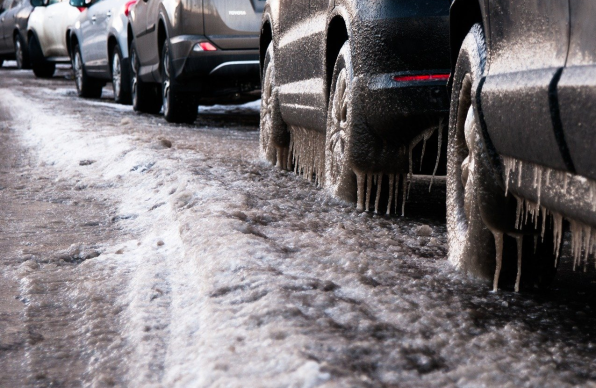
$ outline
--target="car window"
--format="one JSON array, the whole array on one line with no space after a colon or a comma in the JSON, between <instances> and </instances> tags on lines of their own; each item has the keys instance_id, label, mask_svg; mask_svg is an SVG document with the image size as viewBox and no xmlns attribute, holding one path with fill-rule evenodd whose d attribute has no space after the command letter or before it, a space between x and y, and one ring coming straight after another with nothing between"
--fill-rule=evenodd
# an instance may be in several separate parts
<instances>
[{"instance_id":1,"label":"car window","mask_svg":"<svg viewBox=\"0 0 596 388\"><path fill-rule=\"evenodd\" d=\"M50 0L48 5L56 4L65 1L63 0Z\"/></svg>"}]
</instances>

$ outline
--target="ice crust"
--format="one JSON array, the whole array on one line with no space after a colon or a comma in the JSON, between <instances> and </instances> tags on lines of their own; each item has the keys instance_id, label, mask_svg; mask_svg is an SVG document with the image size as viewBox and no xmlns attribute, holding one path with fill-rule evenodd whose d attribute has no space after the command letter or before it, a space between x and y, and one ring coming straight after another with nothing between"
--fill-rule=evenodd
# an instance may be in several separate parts
<instances>
[{"instance_id":1,"label":"ice crust","mask_svg":"<svg viewBox=\"0 0 596 388\"><path fill-rule=\"evenodd\" d=\"M382 192L380 188L385 178L389 184L386 214L398 214L398 191L401 182L402 197L401 216L405 216L405 207L414 173L413 160L413 150L419 143L423 142L421 165L424 157L427 140L436 133L438 137L438 148L435 165L429 187L429 192L431 191L437 169L439 164L442 144L443 120L441 119L437 127L432 127L422 132L403 147L407 150L409 158L408 173L399 174L382 171L362 171L358 169L352 169L356 176L357 194L356 205L358 210L367 211L374 209L375 214L379 212L380 201ZM307 181L313 181L319 187L325 187L325 135L316 131L292 125L289 129L291 134L289 150L278 148L277 153L277 167L284 169L293 165L295 174L302 175ZM370 205L374 199L374 208Z\"/></svg>"},{"instance_id":2,"label":"ice crust","mask_svg":"<svg viewBox=\"0 0 596 388\"><path fill-rule=\"evenodd\" d=\"M573 268L582 266L585 273L590 257L596 266L594 255L596 251L596 229L577 220L571 219L548 209L540 203L543 184L548 187L551 179L551 175L556 175L556 180L564 182L564 191L567 192L569 180L574 179L583 180L588 187L588 202L592 204L594 211L596 204L594 198L596 191L596 184L581 177L572 177L569 173L540 166L534 166L532 185L537 191L537 203L529 200L515 196L517 203L515 228L520 229L529 222L533 223L536 230L540 227L542 239L546 229L546 223L550 222L553 227L553 235L555 243L555 253L558 260L559 251L563 235L563 219L567 220L570 226L573 261ZM509 183L512 177L518 177L514 184L521 182L523 162L509 157L503 157L505 171L506 193L509 189ZM538 225L539 218L543 224Z\"/></svg>"},{"instance_id":3,"label":"ice crust","mask_svg":"<svg viewBox=\"0 0 596 388\"><path fill-rule=\"evenodd\" d=\"M443 224L427 220L424 235L419 235L420 222L357 212L291 175L271 169L258 162L256 132L160 126L162 119L142 116L135 119L135 129L120 126L123 112L115 109L97 124L91 114L78 115L43 108L18 92L2 90L21 123L17 128L26 143L37 150L42 165L55 169L62 183L76 182L92 196L94 187L109 187L118 206L114 211L125 234L95 259L86 261L81 273L90 276L81 282L99 297L105 288L94 289L94 275L101 274L105 285L119 289L120 298L111 309L120 309L122 343L112 344L89 367L84 384L101 386L106 359L127 365L126 387L236 387L507 386L573 387L595 377L590 371L594 356L588 343L567 340L580 335L568 330L569 322L545 313L543 302L508 294L487 294L484 286L465 279L445 261L445 229ZM107 337L82 327L89 351L96 351ZM152 148L156 136L168 136L173 148ZM93 304L81 308L90 318L106 311ZM36 270L36 263L23 264L23 273ZM22 285L33 293L40 287L34 282ZM72 301L87 291L73 287ZM78 163L82 159L97 161L84 167ZM548 302L552 312L561 302ZM401 174L403 187L407 184L407 174Z\"/></svg>"}]
</instances>

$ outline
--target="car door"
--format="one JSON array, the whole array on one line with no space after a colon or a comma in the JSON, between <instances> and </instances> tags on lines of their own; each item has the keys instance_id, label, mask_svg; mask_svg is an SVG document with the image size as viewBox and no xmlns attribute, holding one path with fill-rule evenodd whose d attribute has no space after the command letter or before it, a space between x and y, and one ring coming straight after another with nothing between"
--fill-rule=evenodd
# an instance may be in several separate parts
<instances>
[{"instance_id":1,"label":"car door","mask_svg":"<svg viewBox=\"0 0 596 388\"><path fill-rule=\"evenodd\" d=\"M325 87L319 69L323 69L318 49L324 26L324 13L311 12L311 0L280 0L280 26L281 34L278 45L276 75L280 85L279 94L281 114L285 122L291 125L306 127L313 129L322 125L320 106L317 106L317 94Z\"/></svg>"},{"instance_id":2,"label":"car door","mask_svg":"<svg viewBox=\"0 0 596 388\"><path fill-rule=\"evenodd\" d=\"M13 0L4 0L3 4L0 5L0 53L4 54L12 52L12 41L11 28L12 23L8 16L10 11Z\"/></svg>"},{"instance_id":3,"label":"car door","mask_svg":"<svg viewBox=\"0 0 596 388\"><path fill-rule=\"evenodd\" d=\"M142 75L152 70L149 66L155 67L157 64L158 50L156 46L157 23L157 6L160 0L139 0L134 8L134 25L135 43L137 47L137 54L141 64L146 67L140 71Z\"/></svg>"},{"instance_id":4,"label":"car door","mask_svg":"<svg viewBox=\"0 0 596 388\"><path fill-rule=\"evenodd\" d=\"M549 93L551 86L557 79L565 63L569 40L569 0L494 0L489 3L490 31L491 48L489 54L490 64L481 92L481 102L489 134L494 146L500 154L557 169L563 170L568 167L560 149L560 144L551 118L552 93Z\"/></svg>"},{"instance_id":5,"label":"car door","mask_svg":"<svg viewBox=\"0 0 596 388\"><path fill-rule=\"evenodd\" d=\"M558 99L562 132L569 158L572 165L570 170L589 178L596 179L596 158L594 154L596 142L596 26L594 19L596 15L596 1L570 0L570 45L566 65L558 85Z\"/></svg>"},{"instance_id":6,"label":"car door","mask_svg":"<svg viewBox=\"0 0 596 388\"><path fill-rule=\"evenodd\" d=\"M84 58L86 67L90 73L105 73L107 70L107 24L111 15L111 6L113 2L109 0L98 0L87 10L86 27L83 31L84 37Z\"/></svg>"}]
</instances>

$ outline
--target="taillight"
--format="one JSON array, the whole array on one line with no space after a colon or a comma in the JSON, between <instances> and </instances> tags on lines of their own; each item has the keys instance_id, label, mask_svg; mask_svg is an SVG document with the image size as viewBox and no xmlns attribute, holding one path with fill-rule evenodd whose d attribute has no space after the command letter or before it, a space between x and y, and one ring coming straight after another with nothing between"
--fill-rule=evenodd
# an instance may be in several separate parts
<instances>
[{"instance_id":1,"label":"taillight","mask_svg":"<svg viewBox=\"0 0 596 388\"><path fill-rule=\"evenodd\" d=\"M216 51L217 49L214 45L209 42L202 42L195 44L193 48L193 51L197 52L206 51Z\"/></svg>"},{"instance_id":2,"label":"taillight","mask_svg":"<svg viewBox=\"0 0 596 388\"><path fill-rule=\"evenodd\" d=\"M81 12L83 12L86 8L87 7L75 7Z\"/></svg>"},{"instance_id":3,"label":"taillight","mask_svg":"<svg viewBox=\"0 0 596 388\"><path fill-rule=\"evenodd\" d=\"M130 8L135 4L136 4L137 0L131 0L127 2L126 2L124 6L124 15L128 17L130 12Z\"/></svg>"},{"instance_id":4,"label":"taillight","mask_svg":"<svg viewBox=\"0 0 596 388\"><path fill-rule=\"evenodd\" d=\"M413 75L393 76L393 80L398 82L421 81L449 80L449 74L421 74L419 75Z\"/></svg>"}]
</instances>

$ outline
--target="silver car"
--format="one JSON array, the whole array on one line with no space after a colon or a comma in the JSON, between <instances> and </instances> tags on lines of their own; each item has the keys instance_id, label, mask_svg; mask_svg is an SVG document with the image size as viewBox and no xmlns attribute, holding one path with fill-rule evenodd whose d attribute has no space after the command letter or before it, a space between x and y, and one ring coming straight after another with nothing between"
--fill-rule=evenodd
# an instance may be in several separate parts
<instances>
[{"instance_id":1,"label":"silver car","mask_svg":"<svg viewBox=\"0 0 596 388\"><path fill-rule=\"evenodd\" d=\"M78 18L68 31L68 47L73 67L78 95L82 97L97 98L101 96L103 86L110 81L113 85L115 102L125 104L130 103L130 67L128 57L128 47L127 34L129 9L137 0L70 0L70 4L83 10Z\"/></svg>"}]
</instances>

